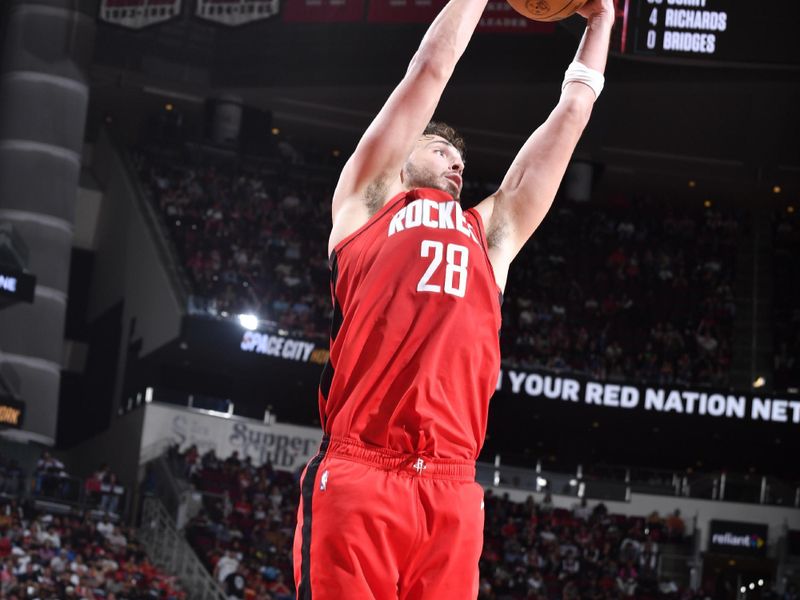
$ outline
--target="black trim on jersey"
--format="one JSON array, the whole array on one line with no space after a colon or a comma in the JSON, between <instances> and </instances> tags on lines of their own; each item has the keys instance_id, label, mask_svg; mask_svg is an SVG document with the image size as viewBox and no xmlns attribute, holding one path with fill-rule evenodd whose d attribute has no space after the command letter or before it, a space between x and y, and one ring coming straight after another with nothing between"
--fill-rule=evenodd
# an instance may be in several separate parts
<instances>
[{"instance_id":1,"label":"black trim on jersey","mask_svg":"<svg viewBox=\"0 0 800 600\"><path fill-rule=\"evenodd\" d=\"M331 275L331 286L333 306L333 310L330 335L331 343L335 340L343 321L343 313L336 294L336 286L338 278L338 256L335 250L331 255L330 259Z\"/></svg>"},{"instance_id":2,"label":"black trim on jersey","mask_svg":"<svg viewBox=\"0 0 800 600\"><path fill-rule=\"evenodd\" d=\"M324 436L318 453L308 465L306 472L301 484L301 492L303 504L303 518L301 550L301 579L298 586L297 595L298 600L312 600L310 555L312 528L312 500L315 487L316 475L324 458L329 445L329 438Z\"/></svg>"},{"instance_id":3,"label":"black trim on jersey","mask_svg":"<svg viewBox=\"0 0 800 600\"><path fill-rule=\"evenodd\" d=\"M343 313L336 294L336 286L338 278L338 256L335 250L331 255L330 259L331 277L331 289L333 308L330 336L330 341L331 347L336 338L343 321ZM329 357L322 371L320 382L320 392L325 401L327 401L335 371L335 370Z\"/></svg>"},{"instance_id":4,"label":"black trim on jersey","mask_svg":"<svg viewBox=\"0 0 800 600\"><path fill-rule=\"evenodd\" d=\"M335 371L335 370L329 358L325 364L321 375L320 386L320 391L323 398L327 401Z\"/></svg>"}]
</instances>

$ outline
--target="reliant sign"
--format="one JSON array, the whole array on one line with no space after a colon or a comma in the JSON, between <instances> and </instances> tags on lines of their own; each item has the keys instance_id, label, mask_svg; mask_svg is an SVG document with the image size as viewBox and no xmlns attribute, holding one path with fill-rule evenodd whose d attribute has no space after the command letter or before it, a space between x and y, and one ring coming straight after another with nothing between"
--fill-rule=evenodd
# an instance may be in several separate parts
<instances>
[{"instance_id":1,"label":"reliant sign","mask_svg":"<svg viewBox=\"0 0 800 600\"><path fill-rule=\"evenodd\" d=\"M762 556L766 555L768 525L754 523L736 522L712 520L710 524L709 552L714 552L726 554L735 554L755 556Z\"/></svg>"}]
</instances>

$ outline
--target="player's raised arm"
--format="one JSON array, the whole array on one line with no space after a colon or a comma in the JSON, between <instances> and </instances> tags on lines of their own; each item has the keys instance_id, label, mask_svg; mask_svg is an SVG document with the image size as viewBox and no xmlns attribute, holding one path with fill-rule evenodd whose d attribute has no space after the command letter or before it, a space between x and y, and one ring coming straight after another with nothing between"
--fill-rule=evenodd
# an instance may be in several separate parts
<instances>
[{"instance_id":1,"label":"player's raised arm","mask_svg":"<svg viewBox=\"0 0 800 600\"><path fill-rule=\"evenodd\" d=\"M614 0L590 0L579 12L587 18L587 27L573 63L568 69L561 98L547 119L529 138L515 158L497 192L482 202L478 208L487 223L490 256L500 287L504 287L508 266L544 218L552 203L572 154L589 119L596 95L602 87L602 74L605 68L611 31L614 21Z\"/></svg>"},{"instance_id":2,"label":"player's raised arm","mask_svg":"<svg viewBox=\"0 0 800 600\"><path fill-rule=\"evenodd\" d=\"M331 243L356 229L368 219L370 212L368 190L389 190L398 181L402 165L408 156L414 143L432 117L445 86L452 74L458 60L465 50L488 0L451 0L442 10L427 31L403 78L366 131L343 169L333 197L332 213L334 225Z\"/></svg>"}]
</instances>

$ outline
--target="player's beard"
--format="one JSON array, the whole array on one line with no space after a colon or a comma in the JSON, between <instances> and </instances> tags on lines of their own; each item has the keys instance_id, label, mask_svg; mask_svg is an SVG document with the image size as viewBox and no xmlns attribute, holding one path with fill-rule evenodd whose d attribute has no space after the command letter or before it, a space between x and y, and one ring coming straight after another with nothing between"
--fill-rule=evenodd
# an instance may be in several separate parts
<instances>
[{"instance_id":1,"label":"player's beard","mask_svg":"<svg viewBox=\"0 0 800 600\"><path fill-rule=\"evenodd\" d=\"M408 161L405 166L405 186L410 189L417 188L429 188L441 190L451 195L456 201L460 201L460 191L455 183L443 175L438 175L430 169L423 167L419 167Z\"/></svg>"}]
</instances>

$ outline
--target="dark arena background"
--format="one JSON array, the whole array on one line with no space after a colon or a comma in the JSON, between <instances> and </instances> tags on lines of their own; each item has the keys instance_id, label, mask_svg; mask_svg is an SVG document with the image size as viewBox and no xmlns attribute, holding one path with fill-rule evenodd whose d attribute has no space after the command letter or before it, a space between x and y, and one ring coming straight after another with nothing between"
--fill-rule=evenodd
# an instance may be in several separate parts
<instances>
[{"instance_id":1,"label":"dark arena background","mask_svg":"<svg viewBox=\"0 0 800 600\"><path fill-rule=\"evenodd\" d=\"M332 191L346 159L403 72L444 0L5 0L0 5L0 592L3 598L295 598L291 554L301 470L321 442L317 387L328 352L331 304L326 250ZM732 0L619 0L605 87L548 216L512 265L502 307L502 363L477 476L485 491L485 542L480 564L480 599L797 599L800 582L800 223L800 10L794 0L748 3ZM500 0L492 0L435 113L465 135L468 157L462 202L470 207L495 190L519 147L551 111L584 25L580 16L556 23L529 22Z\"/></svg>"}]
</instances>

